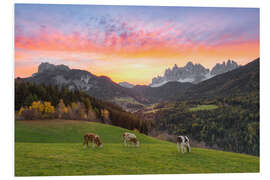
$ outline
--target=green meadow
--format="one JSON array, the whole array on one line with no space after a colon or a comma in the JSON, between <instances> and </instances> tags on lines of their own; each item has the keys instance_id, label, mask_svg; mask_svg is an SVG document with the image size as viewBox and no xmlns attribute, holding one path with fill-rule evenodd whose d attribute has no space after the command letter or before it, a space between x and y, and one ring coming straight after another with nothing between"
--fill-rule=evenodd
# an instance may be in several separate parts
<instances>
[{"instance_id":1,"label":"green meadow","mask_svg":"<svg viewBox=\"0 0 270 180\"><path fill-rule=\"evenodd\" d=\"M192 111L196 111L211 110L216 109L219 107L215 105L198 105L198 106L190 108L189 110Z\"/></svg>"},{"instance_id":2,"label":"green meadow","mask_svg":"<svg viewBox=\"0 0 270 180\"><path fill-rule=\"evenodd\" d=\"M135 132L136 135L140 142L140 148L122 146L122 133L130 131L119 127L102 124L83 121L59 120L38 120L36 121L15 121L15 176L50 176L73 175L109 175L132 174L171 174L204 173L230 173L253 172L259 172L259 157L236 153L198 148L192 148L190 153L184 154L177 152L176 144L169 142L160 140ZM98 133L103 143L103 148L82 147L83 135L88 132Z\"/></svg>"}]
</instances>

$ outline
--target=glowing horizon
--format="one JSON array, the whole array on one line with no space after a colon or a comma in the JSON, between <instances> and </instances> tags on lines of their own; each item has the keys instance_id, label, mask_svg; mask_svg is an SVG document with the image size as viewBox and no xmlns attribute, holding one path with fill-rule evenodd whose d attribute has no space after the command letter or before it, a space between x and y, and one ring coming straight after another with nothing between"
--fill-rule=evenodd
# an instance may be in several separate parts
<instances>
[{"instance_id":1,"label":"glowing horizon","mask_svg":"<svg viewBox=\"0 0 270 180\"><path fill-rule=\"evenodd\" d=\"M239 64L243 65L259 57L259 8L205 8L195 7L115 6L73 5L19 4L15 4L15 77L25 77L30 76L34 73L41 62L49 62L55 64L64 64L70 67L86 70L96 75L106 75L116 82L124 81L135 84L149 84L153 78L164 73L165 69L174 65L183 66L189 61L201 64L205 67L210 69L217 63L230 59L235 61Z\"/></svg>"}]
</instances>

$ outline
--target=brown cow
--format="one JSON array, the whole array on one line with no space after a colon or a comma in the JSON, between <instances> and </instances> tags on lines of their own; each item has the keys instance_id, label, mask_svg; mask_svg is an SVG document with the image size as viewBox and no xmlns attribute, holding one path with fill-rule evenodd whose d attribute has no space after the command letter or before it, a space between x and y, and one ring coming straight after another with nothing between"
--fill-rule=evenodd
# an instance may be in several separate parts
<instances>
[{"instance_id":1,"label":"brown cow","mask_svg":"<svg viewBox=\"0 0 270 180\"><path fill-rule=\"evenodd\" d=\"M125 146L129 144L126 142L131 142L132 143L137 147L139 147L139 142L136 137L136 135L131 133L126 132L124 133L123 134L123 145Z\"/></svg>"},{"instance_id":2,"label":"brown cow","mask_svg":"<svg viewBox=\"0 0 270 180\"><path fill-rule=\"evenodd\" d=\"M97 146L98 147L102 147L102 143L100 137L97 135L93 133L88 133L84 135L84 140L83 145L84 145L86 144L88 148L88 144L89 140L91 144L92 142L92 147L94 148L96 144Z\"/></svg>"}]
</instances>

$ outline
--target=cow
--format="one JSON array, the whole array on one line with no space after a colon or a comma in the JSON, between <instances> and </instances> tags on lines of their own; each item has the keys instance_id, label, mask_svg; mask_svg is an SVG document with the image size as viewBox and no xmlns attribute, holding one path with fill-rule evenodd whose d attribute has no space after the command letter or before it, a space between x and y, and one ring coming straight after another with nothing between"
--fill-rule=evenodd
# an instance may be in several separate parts
<instances>
[{"instance_id":1,"label":"cow","mask_svg":"<svg viewBox=\"0 0 270 180\"><path fill-rule=\"evenodd\" d=\"M103 146L100 138L97 134L91 133L87 133L84 135L84 139L83 146L86 145L87 145L88 148L88 144L89 140L91 144L92 142L92 148L96 147L95 146L96 144L96 146L101 148Z\"/></svg>"},{"instance_id":2,"label":"cow","mask_svg":"<svg viewBox=\"0 0 270 180\"><path fill-rule=\"evenodd\" d=\"M131 133L126 132L122 134L123 138L123 145L126 146L127 145L128 147L128 143L132 143L136 146L134 147L139 147L139 141L137 139L136 135Z\"/></svg>"},{"instance_id":3,"label":"cow","mask_svg":"<svg viewBox=\"0 0 270 180\"><path fill-rule=\"evenodd\" d=\"M188 136L178 136L177 139L177 148L178 152L180 151L179 146L180 144L181 146L181 152L184 153L184 147L186 147L188 152L191 152L190 142Z\"/></svg>"}]
</instances>

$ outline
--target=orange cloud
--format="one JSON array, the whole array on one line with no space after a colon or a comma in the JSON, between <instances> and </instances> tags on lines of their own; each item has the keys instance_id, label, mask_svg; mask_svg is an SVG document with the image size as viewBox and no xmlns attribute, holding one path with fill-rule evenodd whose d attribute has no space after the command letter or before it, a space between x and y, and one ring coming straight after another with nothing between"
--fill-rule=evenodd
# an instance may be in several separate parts
<instances>
[{"instance_id":1,"label":"orange cloud","mask_svg":"<svg viewBox=\"0 0 270 180\"><path fill-rule=\"evenodd\" d=\"M161 27L149 30L145 29L143 24L138 23L140 27L130 26L130 31L125 33L112 32L108 33L96 31L87 32L83 31L71 33L65 33L55 28L48 28L45 30L33 30L32 35L27 35L20 33L15 36L15 76L20 76L24 77L32 74L40 62L49 59L55 60L56 63L71 63L72 67L84 69L98 75L105 75L111 77L115 82L126 81L137 84L147 84L151 82L152 77L163 73L165 68L172 67L175 63L182 67L188 61L199 63L209 68L213 67L217 61L219 62L223 60L232 59L241 64L245 64L259 56L259 40L246 40L243 36L228 42L225 40L233 38L231 34L225 34L215 41L217 45L211 45L211 40L200 40L187 38L190 36L198 35L209 27L205 26L196 29L196 27L182 27L166 21ZM27 65L23 66L24 62Z\"/></svg>"}]
</instances>

